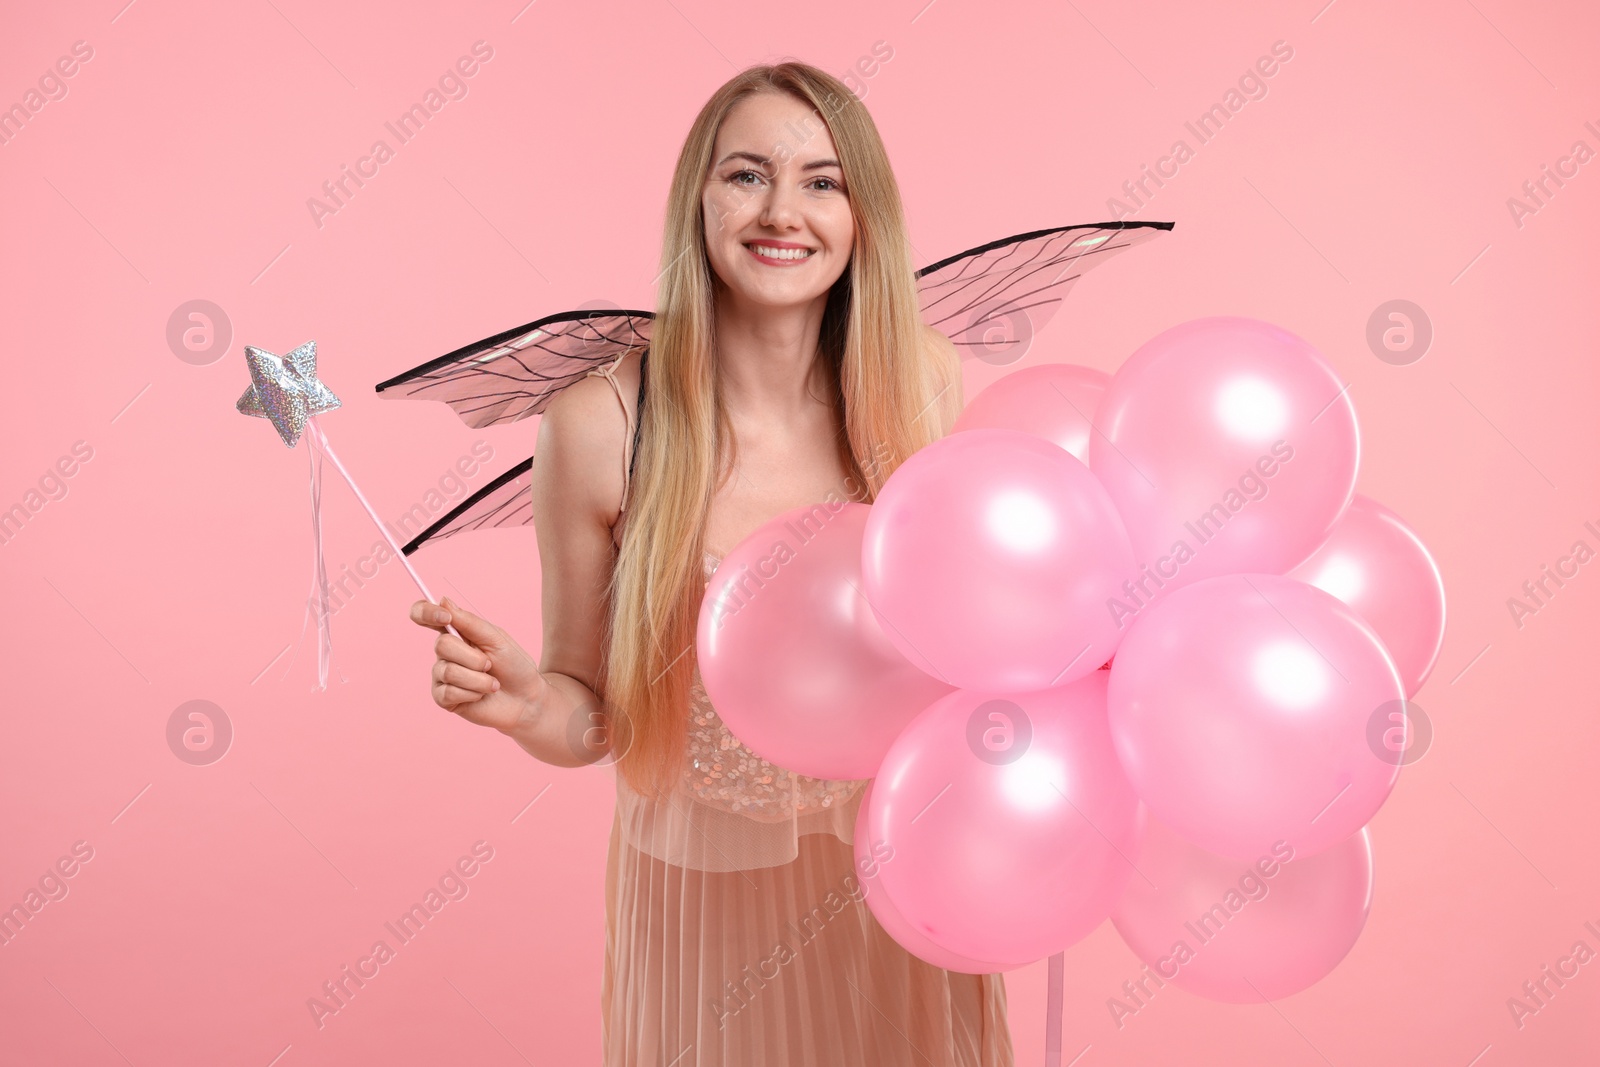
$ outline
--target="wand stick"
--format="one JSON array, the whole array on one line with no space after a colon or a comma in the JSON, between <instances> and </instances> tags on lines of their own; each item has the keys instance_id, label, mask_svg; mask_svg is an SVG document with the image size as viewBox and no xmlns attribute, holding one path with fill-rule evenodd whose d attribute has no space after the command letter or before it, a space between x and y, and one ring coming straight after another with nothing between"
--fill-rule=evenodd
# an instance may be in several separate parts
<instances>
[{"instance_id":1,"label":"wand stick","mask_svg":"<svg viewBox=\"0 0 1600 1067\"><path fill-rule=\"evenodd\" d=\"M425 583L395 540L388 528L364 495L356 482L335 453L326 435L314 416L307 419L306 424L321 449L328 457L349 486L360 503L426 599L431 602L438 603ZM450 623L445 628L457 637L462 636Z\"/></svg>"}]
</instances>

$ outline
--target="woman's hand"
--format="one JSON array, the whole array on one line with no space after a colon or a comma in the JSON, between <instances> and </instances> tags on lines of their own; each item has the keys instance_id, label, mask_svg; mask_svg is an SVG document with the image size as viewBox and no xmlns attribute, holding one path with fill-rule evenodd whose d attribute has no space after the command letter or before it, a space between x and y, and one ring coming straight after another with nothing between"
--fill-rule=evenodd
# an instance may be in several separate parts
<instances>
[{"instance_id":1,"label":"woman's hand","mask_svg":"<svg viewBox=\"0 0 1600 1067\"><path fill-rule=\"evenodd\" d=\"M549 686L532 658L506 631L445 598L437 605L423 599L412 604L410 615L412 622L440 633L435 643L436 660L431 674L431 694L436 704L471 722L509 732L537 714ZM445 631L452 623L461 637Z\"/></svg>"}]
</instances>

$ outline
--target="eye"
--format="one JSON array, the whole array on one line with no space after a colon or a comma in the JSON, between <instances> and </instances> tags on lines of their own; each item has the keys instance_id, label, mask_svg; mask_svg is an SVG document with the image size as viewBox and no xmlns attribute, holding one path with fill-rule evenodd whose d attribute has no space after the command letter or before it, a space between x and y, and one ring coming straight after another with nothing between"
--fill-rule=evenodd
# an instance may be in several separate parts
<instances>
[{"instance_id":1,"label":"eye","mask_svg":"<svg viewBox=\"0 0 1600 1067\"><path fill-rule=\"evenodd\" d=\"M761 176L750 170L746 169L731 174L728 180L735 184L742 185L747 185L750 183L745 183L738 180L742 175L749 175L753 177L760 178Z\"/></svg>"},{"instance_id":2,"label":"eye","mask_svg":"<svg viewBox=\"0 0 1600 1067\"><path fill-rule=\"evenodd\" d=\"M825 177L820 177L814 180L829 183L829 189L822 190L829 192L838 191L842 191L842 185L831 178Z\"/></svg>"}]
</instances>

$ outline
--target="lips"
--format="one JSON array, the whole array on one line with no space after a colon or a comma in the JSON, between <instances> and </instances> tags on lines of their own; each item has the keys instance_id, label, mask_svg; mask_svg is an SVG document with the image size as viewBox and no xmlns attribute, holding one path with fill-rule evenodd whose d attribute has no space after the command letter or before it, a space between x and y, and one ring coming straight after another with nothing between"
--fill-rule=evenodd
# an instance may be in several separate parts
<instances>
[{"instance_id":1,"label":"lips","mask_svg":"<svg viewBox=\"0 0 1600 1067\"><path fill-rule=\"evenodd\" d=\"M806 246L782 244L772 245L759 242L753 242L744 244L754 257L765 263L785 265L804 263L816 253L815 249ZM794 254L794 252L803 250L804 254ZM779 252L785 252L790 254L774 254Z\"/></svg>"}]
</instances>

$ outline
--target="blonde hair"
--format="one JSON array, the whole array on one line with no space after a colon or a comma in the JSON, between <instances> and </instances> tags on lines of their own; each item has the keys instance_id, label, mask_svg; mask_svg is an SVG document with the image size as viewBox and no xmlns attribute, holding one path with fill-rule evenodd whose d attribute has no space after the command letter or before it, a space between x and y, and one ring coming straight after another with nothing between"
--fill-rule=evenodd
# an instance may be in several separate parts
<instances>
[{"instance_id":1,"label":"blonde hair","mask_svg":"<svg viewBox=\"0 0 1600 1067\"><path fill-rule=\"evenodd\" d=\"M704 589L705 524L716 487L718 462L733 439L714 370L713 272L707 254L702 197L719 128L734 104L757 92L789 93L813 109L812 122L825 123L836 148L853 217L854 243L848 267L828 295L819 341L841 427L840 454L862 501L869 503L898 464L945 431L931 409L950 384L926 346L900 195L881 136L863 104L840 80L806 63L786 62L748 68L719 88L697 115L678 158L669 193L661 261L663 265L640 419L641 435L620 550L611 580L600 690L613 722L612 744L619 771L638 792L663 798L681 775L698 616Z\"/></svg>"}]
</instances>

